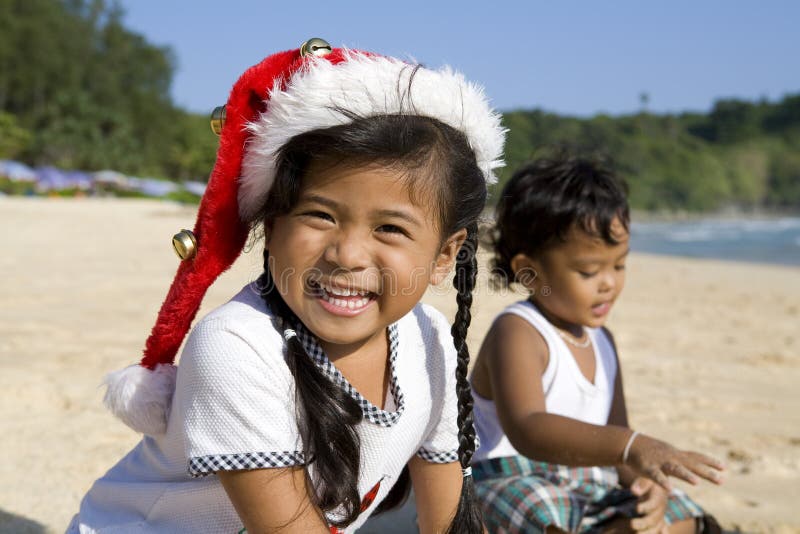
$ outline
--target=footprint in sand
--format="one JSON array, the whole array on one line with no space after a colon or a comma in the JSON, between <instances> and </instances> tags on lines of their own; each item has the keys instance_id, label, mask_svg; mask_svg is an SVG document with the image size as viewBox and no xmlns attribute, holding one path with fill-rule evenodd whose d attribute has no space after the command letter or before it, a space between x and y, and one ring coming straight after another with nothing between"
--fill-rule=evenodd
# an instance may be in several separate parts
<instances>
[{"instance_id":1,"label":"footprint in sand","mask_svg":"<svg viewBox=\"0 0 800 534\"><path fill-rule=\"evenodd\" d=\"M756 460L756 456L745 450L740 448L732 448L727 451L727 458L730 463L729 468L730 470L739 474L749 474L751 471L751 465Z\"/></svg>"}]
</instances>

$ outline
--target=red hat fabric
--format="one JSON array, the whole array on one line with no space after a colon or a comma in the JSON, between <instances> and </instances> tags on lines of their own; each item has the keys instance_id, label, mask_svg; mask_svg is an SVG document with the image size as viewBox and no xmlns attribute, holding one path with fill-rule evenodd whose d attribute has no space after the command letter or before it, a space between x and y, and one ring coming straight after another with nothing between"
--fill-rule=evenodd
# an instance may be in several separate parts
<instances>
[{"instance_id":1,"label":"red hat fabric","mask_svg":"<svg viewBox=\"0 0 800 534\"><path fill-rule=\"evenodd\" d=\"M298 49L274 54L247 70L234 85L226 105L226 119L222 129L216 161L198 211L194 232L197 242L197 251L194 257L181 263L146 344L143 358L139 364L109 374L106 378L107 391L104 400L107 407L130 427L145 434L156 435L165 433L176 375L175 357L208 288L220 274L229 268L241 252L249 232L248 222L265 203L275 176L277 150L297 134L349 122L352 116L364 117L388 114L413 114L433 117L464 132L489 183L495 182L493 170L500 165L505 131L500 124L500 116L492 111L481 89L450 69L432 70L416 67L400 60L348 49L334 49L325 56L305 55Z\"/></svg>"}]
</instances>

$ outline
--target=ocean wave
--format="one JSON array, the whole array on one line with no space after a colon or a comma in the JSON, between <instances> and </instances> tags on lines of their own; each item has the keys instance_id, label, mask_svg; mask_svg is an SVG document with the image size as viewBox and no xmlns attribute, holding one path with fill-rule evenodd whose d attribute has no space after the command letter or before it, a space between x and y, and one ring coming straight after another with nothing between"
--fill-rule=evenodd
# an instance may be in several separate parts
<instances>
[{"instance_id":1,"label":"ocean wave","mask_svg":"<svg viewBox=\"0 0 800 534\"><path fill-rule=\"evenodd\" d=\"M775 235L789 233L788 237L797 232L800 239L800 218L793 218L787 217L778 219L744 219L736 220L708 219L691 222L657 223L639 223L632 225L632 232L639 236L650 238L657 238L680 243L721 241L736 241L741 239L766 238L778 237Z\"/></svg>"}]
</instances>

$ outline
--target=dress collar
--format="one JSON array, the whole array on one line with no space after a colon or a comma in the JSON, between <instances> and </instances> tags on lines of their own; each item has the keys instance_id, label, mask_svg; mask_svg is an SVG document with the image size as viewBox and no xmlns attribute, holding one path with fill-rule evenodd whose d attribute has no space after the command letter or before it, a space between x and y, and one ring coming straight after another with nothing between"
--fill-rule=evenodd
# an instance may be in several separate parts
<instances>
[{"instance_id":1,"label":"dress collar","mask_svg":"<svg viewBox=\"0 0 800 534\"><path fill-rule=\"evenodd\" d=\"M301 324L296 325L297 334L306 352L326 377L352 397L359 405L365 418L372 423L385 427L391 427L398 421L405 408L404 396L400 388L396 370L396 362L398 354L399 335L397 323L393 323L388 328L390 379L390 390L397 411L391 412L380 409L361 395L348 381L328 358L315 337Z\"/></svg>"}]
</instances>

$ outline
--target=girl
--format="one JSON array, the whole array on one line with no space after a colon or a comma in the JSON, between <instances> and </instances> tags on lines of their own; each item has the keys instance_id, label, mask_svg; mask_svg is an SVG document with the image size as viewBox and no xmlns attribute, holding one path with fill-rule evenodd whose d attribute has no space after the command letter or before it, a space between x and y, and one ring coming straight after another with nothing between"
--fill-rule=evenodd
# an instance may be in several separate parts
<instances>
[{"instance_id":1,"label":"girl","mask_svg":"<svg viewBox=\"0 0 800 534\"><path fill-rule=\"evenodd\" d=\"M629 215L625 187L616 176L602 165L561 154L552 159L540 159L517 171L505 187L497 207L494 273L502 284L518 283L530 291L530 298L507 307L495 320L479 353L471 380L475 398L475 419L481 444L473 470L487 525L492 532L588 531L593 530L658 532L668 525L668 532L695 532L695 518L702 519L703 511L679 491L670 489L669 475L695 484L700 477L719 484L721 463L698 453L678 450L664 442L629 429L619 363L613 338L603 326L623 287L629 243Z\"/></svg>"},{"instance_id":2,"label":"girl","mask_svg":"<svg viewBox=\"0 0 800 534\"><path fill-rule=\"evenodd\" d=\"M316 38L296 50L275 54L244 73L233 89L223 113L214 113L222 134L217 161L193 231L176 235L175 245L183 261L146 348L143 362L110 377L106 402L125 422L147 434L140 444L92 486L67 532L354 532L374 511L402 502L410 480L415 492L422 532L479 532L482 526L473 501L469 466L474 447L466 338L476 265L473 255L477 221L502 150L504 131L480 90L449 70L433 71L369 53L336 49ZM250 229L261 224L265 235L264 274L193 328L176 371L172 360L207 287L239 255ZM418 302L429 285L443 281L455 264L459 307L452 330L440 313Z\"/></svg>"}]
</instances>

